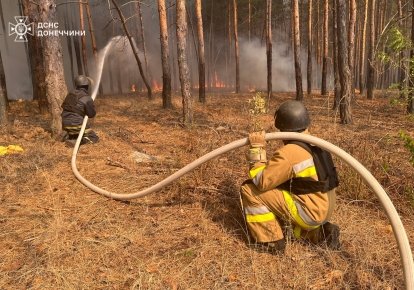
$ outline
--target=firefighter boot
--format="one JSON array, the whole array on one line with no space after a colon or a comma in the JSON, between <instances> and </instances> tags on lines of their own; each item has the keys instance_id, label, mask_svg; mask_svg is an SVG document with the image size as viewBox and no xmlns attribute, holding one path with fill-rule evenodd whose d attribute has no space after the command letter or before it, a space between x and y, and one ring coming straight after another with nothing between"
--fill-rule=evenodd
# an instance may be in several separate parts
<instances>
[{"instance_id":1,"label":"firefighter boot","mask_svg":"<svg viewBox=\"0 0 414 290\"><path fill-rule=\"evenodd\" d=\"M329 222L327 222L321 226L321 233L323 241L324 242L325 242L328 247L334 250L339 250L341 245L340 244L339 235L340 237L340 230L338 225L333 224Z\"/></svg>"},{"instance_id":2,"label":"firefighter boot","mask_svg":"<svg viewBox=\"0 0 414 290\"><path fill-rule=\"evenodd\" d=\"M259 252L263 252L273 254L275 255L284 254L285 249L286 245L286 241L283 239L280 240L272 242L255 243L251 245L252 248Z\"/></svg>"}]
</instances>

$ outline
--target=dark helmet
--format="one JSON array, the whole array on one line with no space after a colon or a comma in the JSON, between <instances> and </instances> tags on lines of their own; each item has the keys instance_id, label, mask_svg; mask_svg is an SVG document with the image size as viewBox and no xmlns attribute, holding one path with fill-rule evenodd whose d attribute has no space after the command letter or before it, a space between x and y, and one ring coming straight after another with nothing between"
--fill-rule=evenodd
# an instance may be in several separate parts
<instances>
[{"instance_id":1,"label":"dark helmet","mask_svg":"<svg viewBox=\"0 0 414 290\"><path fill-rule=\"evenodd\" d=\"M305 130L310 124L310 120L308 112L306 108L302 102L294 100L290 100L281 104L276 111L274 116L275 120L275 127L283 132L299 132Z\"/></svg>"},{"instance_id":2,"label":"dark helmet","mask_svg":"<svg viewBox=\"0 0 414 290\"><path fill-rule=\"evenodd\" d=\"M89 78L84 75L78 75L75 79L74 81L75 83L76 88L83 87L88 87L90 83L89 82Z\"/></svg>"}]
</instances>

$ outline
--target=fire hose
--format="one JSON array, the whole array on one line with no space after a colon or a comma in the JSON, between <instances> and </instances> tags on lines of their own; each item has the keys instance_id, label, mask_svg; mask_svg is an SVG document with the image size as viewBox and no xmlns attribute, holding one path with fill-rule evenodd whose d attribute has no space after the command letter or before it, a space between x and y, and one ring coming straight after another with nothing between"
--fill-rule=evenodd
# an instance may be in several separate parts
<instances>
[{"instance_id":1,"label":"fire hose","mask_svg":"<svg viewBox=\"0 0 414 290\"><path fill-rule=\"evenodd\" d=\"M410 290L414 290L414 265L413 258L408 238L400 218L392 202L387 194L380 184L370 172L365 167L349 154L340 148L326 141L316 137L304 134L287 132L277 132L273 133L267 133L265 137L267 141L276 140L298 140L318 146L332 153L341 159L355 170L375 193L387 215L392 227L395 238L396 238L402 264L406 289ZM114 193L101 188L93 184L82 176L77 169L76 160L82 137L84 133L88 119L86 115L72 154L71 164L72 170L77 179L88 188L97 193L116 200L129 200L142 197L160 190L171 183L204 163L232 150L249 144L248 138L244 138L230 143L214 150L197 159L163 180L143 190L133 193ZM98 75L96 79L96 83L91 98L95 99L102 72L104 58L113 41L118 39L112 39L104 49L102 58L98 65Z\"/></svg>"}]
</instances>

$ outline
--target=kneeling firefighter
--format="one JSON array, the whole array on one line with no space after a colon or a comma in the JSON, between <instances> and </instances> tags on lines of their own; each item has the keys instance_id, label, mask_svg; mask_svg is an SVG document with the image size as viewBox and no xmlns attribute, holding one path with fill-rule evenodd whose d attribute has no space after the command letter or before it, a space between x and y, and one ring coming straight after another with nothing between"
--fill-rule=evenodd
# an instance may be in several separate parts
<instances>
[{"instance_id":1,"label":"kneeling firefighter","mask_svg":"<svg viewBox=\"0 0 414 290\"><path fill-rule=\"evenodd\" d=\"M63 130L67 133L64 141L70 146L74 145L82 126L83 120L86 115L90 118L95 117L96 113L94 102L88 92L89 90L91 79L83 75L80 75L75 78L75 89L67 95L62 105L63 112L61 113ZM81 145L86 144L94 143L98 142L99 138L94 131L91 130L89 124L86 127L84 134L81 141Z\"/></svg>"},{"instance_id":2,"label":"kneeling firefighter","mask_svg":"<svg viewBox=\"0 0 414 290\"><path fill-rule=\"evenodd\" d=\"M339 249L339 226L327 222L330 218L335 205L335 188L339 184L331 155L320 148L299 141L284 141L284 146L275 152L271 159L267 161L265 148L266 144L264 131L249 134L250 147L247 157L250 169L249 174L250 179L244 182L241 187L241 197L247 226L254 241L253 245L256 249L273 253L280 253L284 251L286 243L284 225L292 224L293 236L297 239L317 244L323 243L332 249ZM282 103L275 113L275 127L282 132L298 132L309 135L308 129L310 122L308 111L301 102L292 100Z\"/></svg>"}]
</instances>

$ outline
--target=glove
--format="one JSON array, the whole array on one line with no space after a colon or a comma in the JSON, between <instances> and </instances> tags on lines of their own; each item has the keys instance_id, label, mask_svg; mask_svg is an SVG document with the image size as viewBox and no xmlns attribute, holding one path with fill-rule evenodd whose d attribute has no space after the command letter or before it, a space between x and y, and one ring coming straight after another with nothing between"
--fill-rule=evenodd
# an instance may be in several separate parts
<instances>
[{"instance_id":1,"label":"glove","mask_svg":"<svg viewBox=\"0 0 414 290\"><path fill-rule=\"evenodd\" d=\"M250 146L254 148L259 148L257 147L264 148L266 145L265 136L265 132L263 129L263 131L251 133L248 138L249 138Z\"/></svg>"},{"instance_id":2,"label":"glove","mask_svg":"<svg viewBox=\"0 0 414 290\"><path fill-rule=\"evenodd\" d=\"M264 164L267 160L266 155L266 150L264 149L266 145L265 136L265 131L260 131L262 132L256 132L249 134L250 149L249 150L247 156L247 160L251 163L263 162Z\"/></svg>"}]
</instances>

